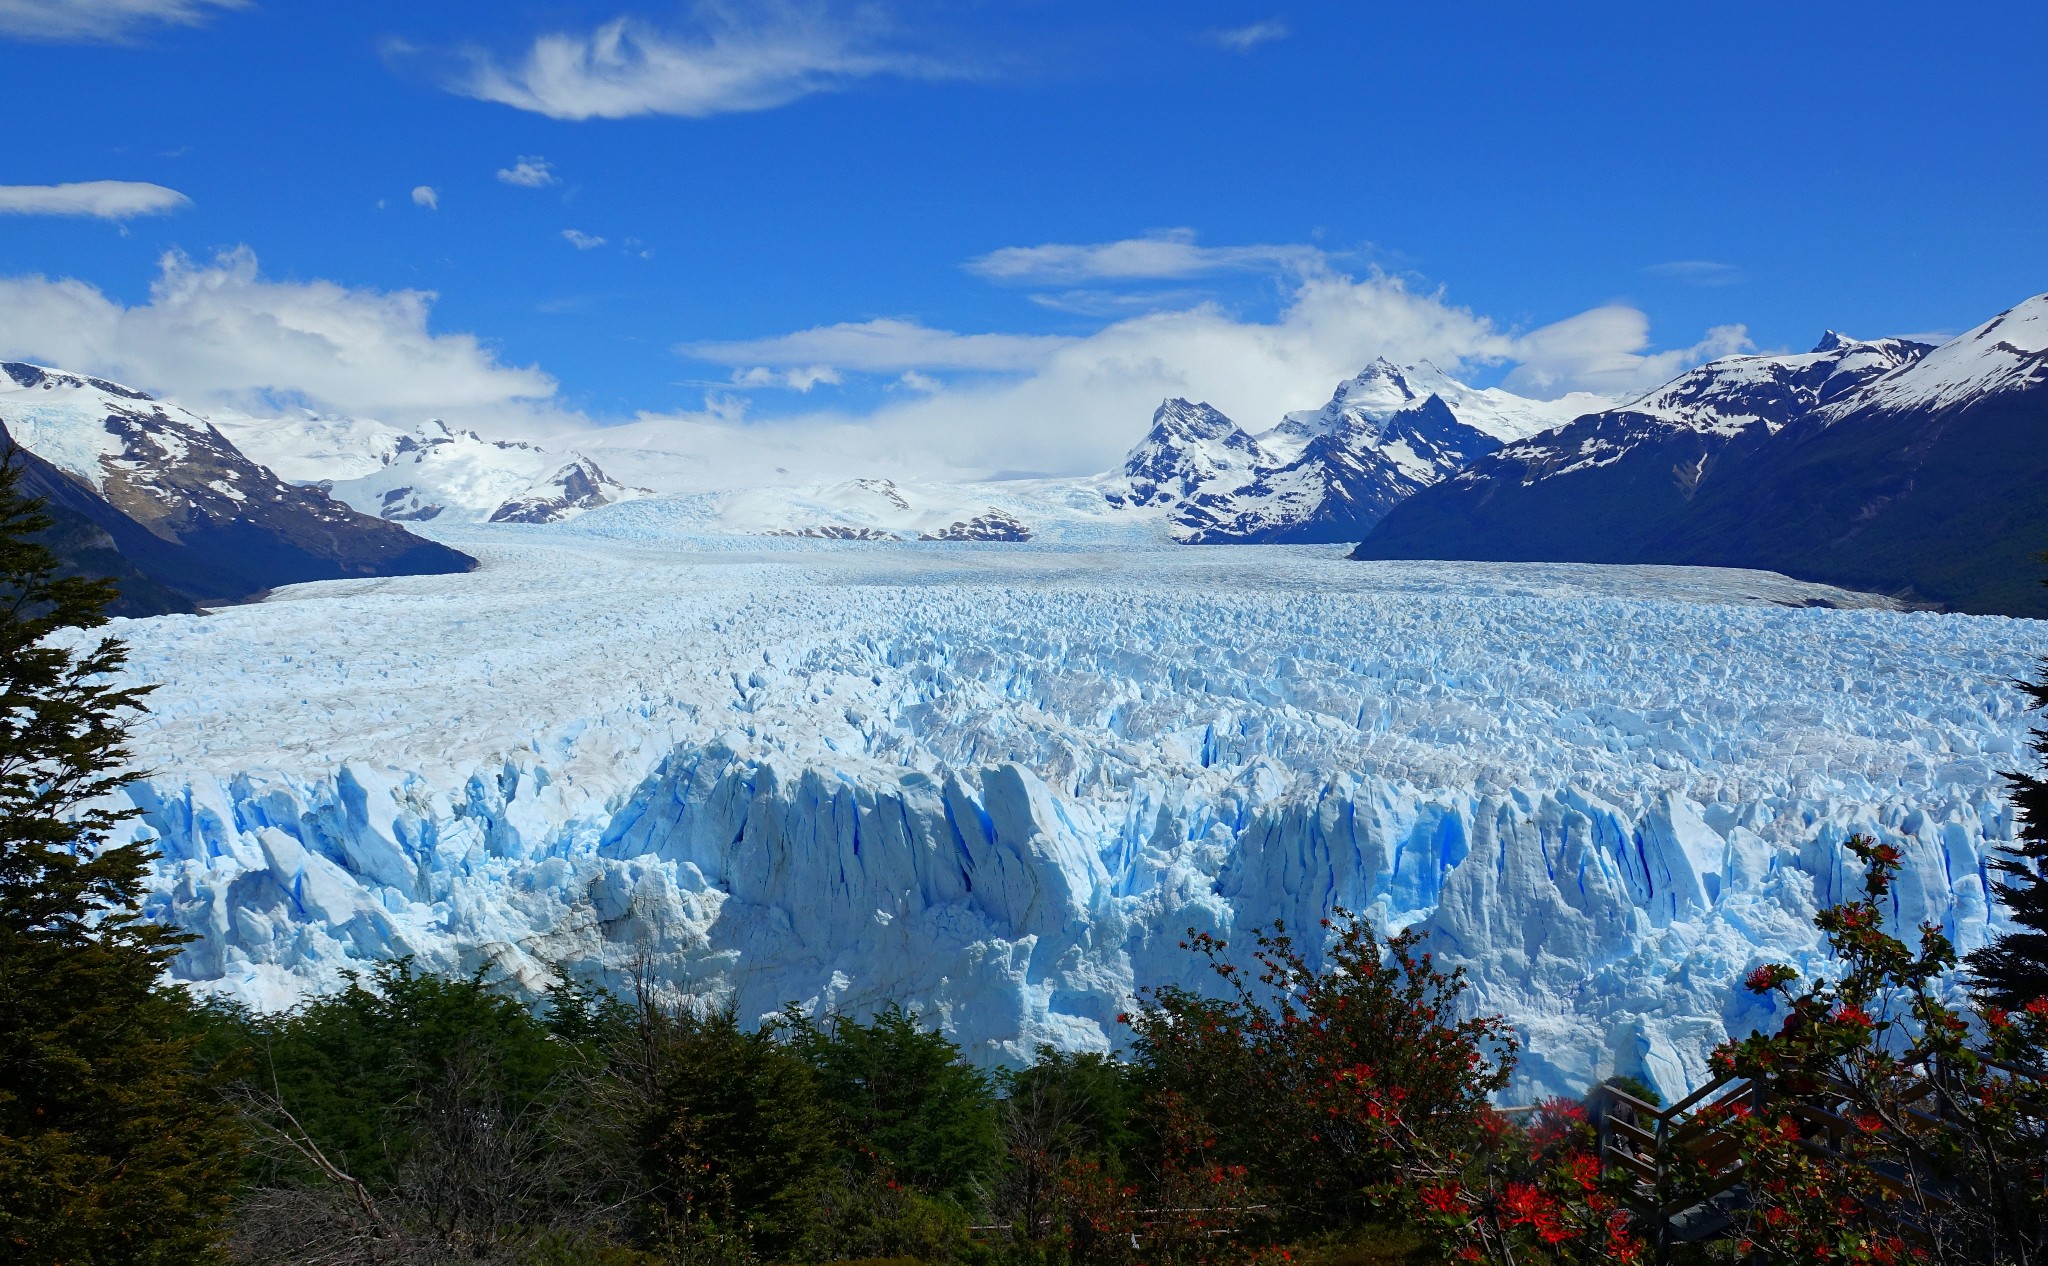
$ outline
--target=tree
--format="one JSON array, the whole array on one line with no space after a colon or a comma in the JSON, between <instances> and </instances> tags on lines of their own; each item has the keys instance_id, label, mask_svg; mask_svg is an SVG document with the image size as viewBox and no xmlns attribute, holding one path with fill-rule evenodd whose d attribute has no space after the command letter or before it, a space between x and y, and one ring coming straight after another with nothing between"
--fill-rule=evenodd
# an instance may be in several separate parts
<instances>
[{"instance_id":1,"label":"tree","mask_svg":"<svg viewBox=\"0 0 2048 1266\"><path fill-rule=\"evenodd\" d=\"M1255 934L1256 978L1223 958L1227 944L1206 934L1191 933L1191 947L1208 959L1227 990L1219 999L1168 986L1134 1019L1138 1056L1158 1091L1178 1096L1214 1132L1218 1162L1248 1166L1254 1186L1269 1196L1282 1227L1302 1234L1350 1226L1381 1216L1428 1183L1457 1183L1480 1145L1490 1097L1507 1084L1514 1060L1515 1039L1499 1017L1459 1017L1463 975L1439 971L1411 931L1381 942L1368 924L1341 910L1323 924L1330 941L1318 967L1282 928Z\"/></svg>"},{"instance_id":2,"label":"tree","mask_svg":"<svg viewBox=\"0 0 2048 1266\"><path fill-rule=\"evenodd\" d=\"M1991 863L2005 878L1992 886L2017 927L1972 953L1966 960L1975 983L1988 1002L2011 1009L2048 995L2048 883L2042 875L2048 864L2048 779L2018 771L2005 774L2020 820L2020 843ZM2048 708L2048 661L2043 661L2043 676L2037 681L2016 683L2029 695L2034 710ZM2048 729L2035 729L2030 746L2036 755L2048 761Z\"/></svg>"},{"instance_id":3,"label":"tree","mask_svg":"<svg viewBox=\"0 0 2048 1266\"><path fill-rule=\"evenodd\" d=\"M622 1023L610 999L565 985L551 991L547 1021L480 974L462 977L417 972L407 958L352 978L344 991L268 1017L215 1008L215 1024L246 1049L250 1078L236 1089L257 1143L251 1183L237 1209L234 1249L242 1259L261 1262L495 1263L523 1260L542 1243L588 1243L614 1228L610 1213L634 1189L631 1160L583 1094L597 1067L599 1038Z\"/></svg>"},{"instance_id":4,"label":"tree","mask_svg":"<svg viewBox=\"0 0 2048 1266\"><path fill-rule=\"evenodd\" d=\"M196 1068L189 997L161 979L187 937L142 919L139 910L150 853L144 842L112 843L111 833L134 814L114 808L108 799L127 779L126 725L142 708L147 688L115 684L125 649L112 637L88 643L77 632L99 627L116 592L110 582L58 577L56 558L34 538L51 524L38 505L19 494L17 464L12 449L0 461L0 1250L9 1261L111 1264L198 1261L212 1255L240 1160L230 1115Z\"/></svg>"},{"instance_id":5,"label":"tree","mask_svg":"<svg viewBox=\"0 0 2048 1266\"><path fill-rule=\"evenodd\" d=\"M926 1191L964 1199L996 1166L1000 1152L995 1096L988 1077L961 1060L959 1048L939 1032L925 1029L913 1014L893 1004L864 1025L844 1016L830 1016L821 1025L791 1010L780 1024L789 1044L816 1072L819 1088L847 1161L879 1163L894 1177Z\"/></svg>"},{"instance_id":6,"label":"tree","mask_svg":"<svg viewBox=\"0 0 2048 1266\"><path fill-rule=\"evenodd\" d=\"M635 1124L635 1144L649 1193L650 1237L687 1263L784 1254L804 1236L830 1156L829 1118L820 1100L816 1072L769 1029L743 1030L731 1008L706 1012L662 1009L642 990L638 1032L614 1057L618 1089L627 1099L613 1109Z\"/></svg>"},{"instance_id":7,"label":"tree","mask_svg":"<svg viewBox=\"0 0 2048 1266\"><path fill-rule=\"evenodd\" d=\"M1787 1015L1780 1029L1724 1044L1711 1058L1714 1071L1750 1081L1754 1094L1700 1113L1691 1129L1721 1131L1747 1190L1737 1254L1751 1262L2039 1263L2048 1259L2048 1014L2048 998L2011 1012L1989 1005L1972 1017L1949 1006L1943 995L1957 957L1936 924L1923 924L1914 950L1885 929L1885 915L1901 855L1894 847L1856 836L1846 845L1865 865L1864 896L1820 911L1814 922L1826 934L1842 974L1792 989L1799 973L1787 965L1763 964L1748 976L1746 988L1778 998ZM1726 1185L1727 1164L1717 1153L1677 1173L1701 1194Z\"/></svg>"}]
</instances>

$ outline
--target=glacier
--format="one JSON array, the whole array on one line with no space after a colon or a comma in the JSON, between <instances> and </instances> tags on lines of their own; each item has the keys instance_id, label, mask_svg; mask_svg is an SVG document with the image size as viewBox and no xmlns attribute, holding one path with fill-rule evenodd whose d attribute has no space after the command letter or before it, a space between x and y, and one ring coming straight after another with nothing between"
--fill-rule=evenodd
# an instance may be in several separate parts
<instances>
[{"instance_id":1,"label":"glacier","mask_svg":"<svg viewBox=\"0 0 2048 1266\"><path fill-rule=\"evenodd\" d=\"M1998 926L1986 897L1985 855L2014 834L1998 771L2021 765L2030 718L2010 681L2048 649L2048 624L1928 613L1767 573L1639 566L1342 562L1341 547L1180 547L1088 529L1022 544L851 542L702 535L686 502L623 502L550 527L430 524L431 534L483 561L473 574L310 583L206 616L116 622L134 678L159 687L135 733L134 831L158 847L147 913L198 935L173 968L196 988L270 1009L340 985L346 973L397 954L538 988L562 974L615 981L645 970L678 996L726 999L753 1016L795 1004L863 1013L895 1000L916 1007L981 1062L1021 1062L1040 1045L1110 1050L1125 1039L1116 1017L1148 986L1205 979L1180 942L1190 926L1232 937L1279 919L1301 928L1342 904L1386 929L1414 927L1473 979L1472 1005L1508 1015L1527 1046L1511 1098L1574 1090L1619 1071L1676 1095L1699 1081L1713 1044L1770 1018L1736 983L1758 961L1823 964L1810 916L1857 883L1845 837L1871 831L1905 850L1893 912L1903 927L1932 919L1968 950Z\"/></svg>"}]
</instances>

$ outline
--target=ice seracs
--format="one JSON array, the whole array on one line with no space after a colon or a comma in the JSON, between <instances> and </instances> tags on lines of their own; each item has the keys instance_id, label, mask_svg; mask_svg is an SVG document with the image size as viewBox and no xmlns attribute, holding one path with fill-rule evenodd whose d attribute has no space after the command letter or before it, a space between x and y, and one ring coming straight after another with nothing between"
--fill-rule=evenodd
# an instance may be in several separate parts
<instances>
[{"instance_id":1,"label":"ice seracs","mask_svg":"<svg viewBox=\"0 0 2048 1266\"><path fill-rule=\"evenodd\" d=\"M151 776L131 793L161 851L149 911L199 935L175 971L203 989L274 1008L397 953L441 970L484 970L535 989L559 973L657 972L664 987L734 1003L749 1020L793 1002L863 1012L896 1000L917 1008L983 1061L1028 1060L1039 1043L1099 1051L1127 1041L1115 1018L1144 986L1204 980L1177 942L1192 925L1232 938L1279 918L1302 930L1339 903L1390 927L1417 926L1525 1036L1520 1102L1624 1071L1674 1096L1698 1082L1713 1043L1771 1017L1736 986L1759 960L1820 965L1810 915L1856 883L1844 837L1870 830L1905 852L1899 922L1933 920L1969 949L1991 928L1983 861L2013 830L1997 771L2019 758L2030 719L2006 682L2044 648L2039 624L1895 612L1868 598L1752 572L1482 564L1352 564L1325 548L1182 548L1159 539L976 546L663 535L676 502L643 498L536 532L480 524L437 528L490 563L475 575L319 586L209 617L124 624L137 679L161 684L135 746Z\"/></svg>"}]
</instances>

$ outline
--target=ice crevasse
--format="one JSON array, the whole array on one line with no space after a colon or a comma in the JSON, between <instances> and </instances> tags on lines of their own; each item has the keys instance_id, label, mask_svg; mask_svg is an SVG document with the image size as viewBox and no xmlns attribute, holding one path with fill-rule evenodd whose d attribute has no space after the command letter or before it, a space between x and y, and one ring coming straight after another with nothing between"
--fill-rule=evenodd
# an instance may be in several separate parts
<instances>
[{"instance_id":1,"label":"ice crevasse","mask_svg":"<svg viewBox=\"0 0 2048 1266\"><path fill-rule=\"evenodd\" d=\"M1309 930L1336 905L1428 934L1427 946L1473 977L1472 1005L1510 1016L1526 1046L1514 1096L1573 1091L1615 1071L1643 1077L1668 1095L1698 1083L1714 1043L1770 1019L1736 982L1766 958L1821 966L1812 913L1860 882L1844 838L1871 831L1906 854L1893 912L1900 927L1935 921L1967 950L1994 930L1984 861L2014 830L1996 770L2016 766L2029 719L2009 683L2048 642L2030 621L1801 607L1824 592L1753 572L1337 562L1327 550L1200 550L1114 557L996 547L835 546L754 554L606 537L594 530L466 538L487 565L473 576L307 586L252 608L126 625L136 675L162 684L136 747L151 776L128 791L160 852L149 910L200 935L175 970L204 989L275 1007L397 953L443 969L496 971L535 989L560 972L614 979L645 967L678 993L731 1000L747 1016L796 1004L861 1012L903 1001L987 1062L1027 1060L1038 1046L1111 1049L1127 1036L1116 1019L1147 986L1206 980L1181 943L1191 926L1233 938L1278 921Z\"/></svg>"}]
</instances>

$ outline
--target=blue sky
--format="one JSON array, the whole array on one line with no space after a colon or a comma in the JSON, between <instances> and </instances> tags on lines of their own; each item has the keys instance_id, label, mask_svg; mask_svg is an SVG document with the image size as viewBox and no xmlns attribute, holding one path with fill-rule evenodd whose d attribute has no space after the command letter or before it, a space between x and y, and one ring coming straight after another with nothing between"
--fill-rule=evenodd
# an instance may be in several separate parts
<instances>
[{"instance_id":1,"label":"blue sky","mask_svg":"<svg viewBox=\"0 0 2048 1266\"><path fill-rule=\"evenodd\" d=\"M104 181L157 185L1 195L0 354L56 360L213 403L472 418L537 432L639 419L642 432L812 433L942 447L955 468L1081 468L1134 439L1159 392L1214 398L1257 430L1376 355L1428 356L1532 393L1631 389L1711 353L1807 346L1828 326L1868 335L1963 329L2048 285L2048 7L2030 4L1467 4L820 0L744 4L288 3L283 0L0 0L9 142L0 183L16 189Z\"/></svg>"}]
</instances>

